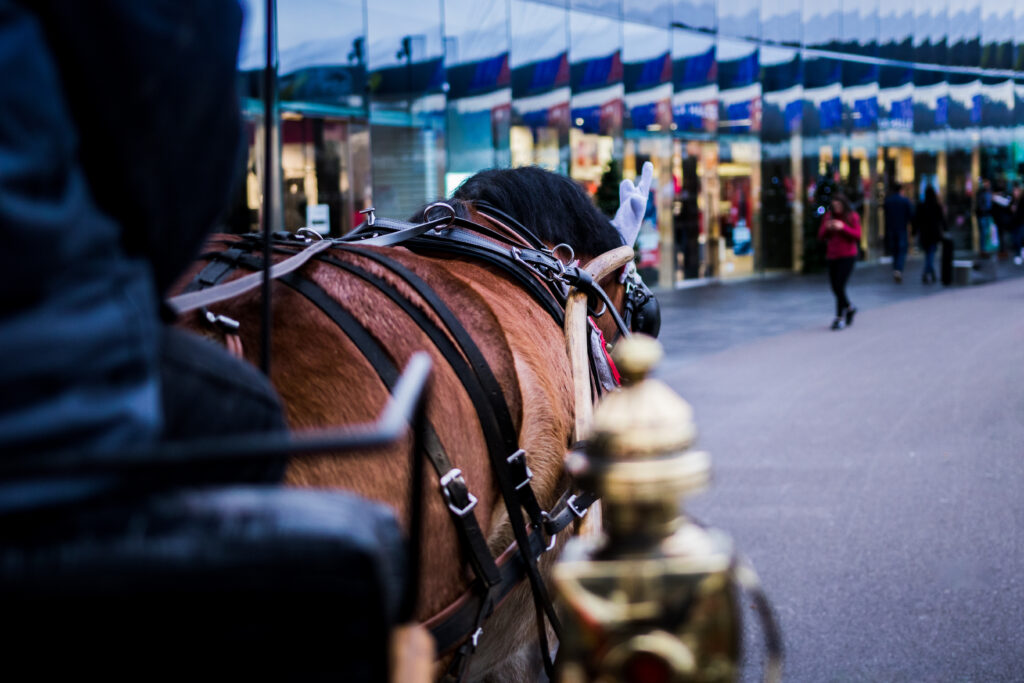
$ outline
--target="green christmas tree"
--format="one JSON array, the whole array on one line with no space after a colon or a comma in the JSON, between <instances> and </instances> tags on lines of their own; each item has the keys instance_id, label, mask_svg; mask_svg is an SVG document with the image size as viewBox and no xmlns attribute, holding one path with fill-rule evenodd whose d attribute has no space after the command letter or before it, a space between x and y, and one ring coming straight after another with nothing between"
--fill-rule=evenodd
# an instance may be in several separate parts
<instances>
[{"instance_id":1,"label":"green christmas tree","mask_svg":"<svg viewBox=\"0 0 1024 683\"><path fill-rule=\"evenodd\" d=\"M619 207L619 189L622 179L622 172L618 160L612 159L603 174L595 195L595 200L598 207L603 213L610 217L614 216Z\"/></svg>"}]
</instances>

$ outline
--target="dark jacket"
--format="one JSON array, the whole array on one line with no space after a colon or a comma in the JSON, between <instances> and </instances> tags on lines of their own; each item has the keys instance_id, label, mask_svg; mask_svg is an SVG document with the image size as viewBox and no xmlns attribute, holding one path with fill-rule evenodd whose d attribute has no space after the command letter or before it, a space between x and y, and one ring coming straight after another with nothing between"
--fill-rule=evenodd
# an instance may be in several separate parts
<instances>
[{"instance_id":1,"label":"dark jacket","mask_svg":"<svg viewBox=\"0 0 1024 683\"><path fill-rule=\"evenodd\" d=\"M886 237L888 241L905 239L909 225L913 217L913 206L907 198L900 194L889 194L884 203L885 229Z\"/></svg>"},{"instance_id":2,"label":"dark jacket","mask_svg":"<svg viewBox=\"0 0 1024 683\"><path fill-rule=\"evenodd\" d=\"M0 453L56 448L97 449L150 442L160 434L161 414L158 380L159 295L184 268L228 196L236 165L240 131L234 83L241 14L234 0L177 0L170 2L47 0L0 0L0 191L0 359Z\"/></svg>"},{"instance_id":3,"label":"dark jacket","mask_svg":"<svg viewBox=\"0 0 1024 683\"><path fill-rule=\"evenodd\" d=\"M925 202L918 207L914 220L914 228L922 248L927 249L941 242L943 234L947 226L944 212L940 204Z\"/></svg>"}]
</instances>

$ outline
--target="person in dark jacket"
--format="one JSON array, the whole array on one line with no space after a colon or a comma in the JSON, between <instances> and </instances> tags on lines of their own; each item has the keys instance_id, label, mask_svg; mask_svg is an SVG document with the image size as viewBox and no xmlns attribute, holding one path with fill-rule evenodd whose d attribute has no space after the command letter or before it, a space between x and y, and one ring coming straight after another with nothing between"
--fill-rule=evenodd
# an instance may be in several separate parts
<instances>
[{"instance_id":1,"label":"person in dark jacket","mask_svg":"<svg viewBox=\"0 0 1024 683\"><path fill-rule=\"evenodd\" d=\"M165 326L160 315L161 299L192 258L227 202L241 163L241 127L235 80L242 11L235 0L178 0L168 3L109 0L98 4L69 0L0 0L0 161L0 358L0 454L70 450L91 453L196 436L284 428L278 400L264 377L213 344ZM63 493L76 496L97 483L71 483Z\"/></svg>"},{"instance_id":2,"label":"person in dark jacket","mask_svg":"<svg viewBox=\"0 0 1024 683\"><path fill-rule=\"evenodd\" d=\"M1014 264L1019 265L1024 264L1024 188L1018 184L1015 188L1012 219L1013 251Z\"/></svg>"},{"instance_id":3,"label":"person in dark jacket","mask_svg":"<svg viewBox=\"0 0 1024 683\"><path fill-rule=\"evenodd\" d=\"M886 239L888 245L893 256L893 280L898 283L902 282L902 275L904 268L908 245L908 229L913 217L913 207L909 200L903 195L903 186L897 183L893 185L890 193L884 201L884 208Z\"/></svg>"},{"instance_id":4,"label":"person in dark jacket","mask_svg":"<svg viewBox=\"0 0 1024 683\"><path fill-rule=\"evenodd\" d=\"M831 325L832 330L839 330L852 324L857 310L852 304L846 294L846 285L853 271L858 253L862 230L859 215L852 209L844 194L835 194L831 202L831 209L824 215L818 234L818 239L826 241L826 261L828 265L831 287L836 300L835 317Z\"/></svg>"},{"instance_id":5,"label":"person in dark jacket","mask_svg":"<svg viewBox=\"0 0 1024 683\"><path fill-rule=\"evenodd\" d=\"M993 195L991 183L988 179L981 179L980 188L976 200L976 216L978 220L979 246L982 254L989 254L998 250L998 232L994 230L993 211Z\"/></svg>"},{"instance_id":6,"label":"person in dark jacket","mask_svg":"<svg viewBox=\"0 0 1024 683\"><path fill-rule=\"evenodd\" d=\"M923 203L918 207L914 219L914 227L922 250L925 256L925 263L922 275L922 283L929 284L936 282L935 259L937 248L942 239L947 224L944 211L938 199L936 191L932 186L927 186Z\"/></svg>"}]
</instances>

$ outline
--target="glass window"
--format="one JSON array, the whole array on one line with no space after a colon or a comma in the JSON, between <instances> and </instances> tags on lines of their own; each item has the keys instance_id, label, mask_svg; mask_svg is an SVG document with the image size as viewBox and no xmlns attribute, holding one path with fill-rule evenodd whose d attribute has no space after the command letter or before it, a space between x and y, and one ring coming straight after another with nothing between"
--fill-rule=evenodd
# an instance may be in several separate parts
<instances>
[{"instance_id":1,"label":"glass window","mask_svg":"<svg viewBox=\"0 0 1024 683\"><path fill-rule=\"evenodd\" d=\"M716 53L719 111L718 131L724 134L759 133L761 118L761 106L760 102L761 90L758 48L756 43L725 38L720 36L717 41Z\"/></svg>"},{"instance_id":2,"label":"glass window","mask_svg":"<svg viewBox=\"0 0 1024 683\"><path fill-rule=\"evenodd\" d=\"M625 115L629 128L634 130L669 131L672 123L673 68L671 51L672 47L672 36L669 30L655 28L647 25L625 22L624 27L624 54Z\"/></svg>"},{"instance_id":3,"label":"glass window","mask_svg":"<svg viewBox=\"0 0 1024 683\"><path fill-rule=\"evenodd\" d=\"M872 56L877 56L879 29L878 0L841 0L840 41L840 49L853 54ZM927 3L931 0L919 0Z\"/></svg>"},{"instance_id":4,"label":"glass window","mask_svg":"<svg viewBox=\"0 0 1024 683\"><path fill-rule=\"evenodd\" d=\"M410 3L400 0L376 0L367 4L367 61L371 99L370 114L373 166L373 201L379 213L406 218L424 204L444 195L444 159L445 155L444 126L446 111L446 85L441 28L441 0Z\"/></svg>"},{"instance_id":5,"label":"glass window","mask_svg":"<svg viewBox=\"0 0 1024 683\"><path fill-rule=\"evenodd\" d=\"M464 179L481 169L510 165L509 130L512 95L509 62L508 7L504 1L484 3L473 0L445 0L445 26L446 66L449 89L447 95L448 114L447 121L448 164L446 176L446 194L450 194Z\"/></svg>"},{"instance_id":6,"label":"glass window","mask_svg":"<svg viewBox=\"0 0 1024 683\"><path fill-rule=\"evenodd\" d=\"M570 74L568 56L567 13L565 9L523 0L510 0L510 62L513 97L510 134L510 159L513 166L535 164L551 170L569 173L569 126Z\"/></svg>"},{"instance_id":7,"label":"glass window","mask_svg":"<svg viewBox=\"0 0 1024 683\"><path fill-rule=\"evenodd\" d=\"M884 146L910 147L913 143L912 137L913 123L913 68L908 65L913 59L912 35L914 0L887 0L879 5L880 36L879 53L882 58L904 61L906 65L883 65L879 72L879 143Z\"/></svg>"},{"instance_id":8,"label":"glass window","mask_svg":"<svg viewBox=\"0 0 1024 683\"><path fill-rule=\"evenodd\" d=\"M825 49L838 49L840 44L842 15L840 7L840 0L805 0L802 11L803 33L804 44L809 47L817 47Z\"/></svg>"},{"instance_id":9,"label":"glass window","mask_svg":"<svg viewBox=\"0 0 1024 683\"><path fill-rule=\"evenodd\" d=\"M264 104L262 100L264 71L266 60L266 35L265 6L263 0L243 0L243 21L238 62L240 100L246 150L242 179L225 215L223 229L236 234L261 231L261 214L263 203L263 187L266 165L264 159Z\"/></svg>"},{"instance_id":10,"label":"glass window","mask_svg":"<svg viewBox=\"0 0 1024 683\"><path fill-rule=\"evenodd\" d=\"M623 18L628 21L645 24L662 29L668 29L672 21L672 0L647 0L643 2L625 2L623 6Z\"/></svg>"},{"instance_id":11,"label":"glass window","mask_svg":"<svg viewBox=\"0 0 1024 683\"><path fill-rule=\"evenodd\" d=\"M283 187L283 227L290 232L306 226L325 234L340 234L348 231L361 220L357 210L364 208L369 192L369 165L354 169L352 152L361 146L352 140L366 135L367 101L366 52L363 7L357 0L295 0L277 4L278 68L278 90L281 101L280 148L280 168Z\"/></svg>"},{"instance_id":12,"label":"glass window","mask_svg":"<svg viewBox=\"0 0 1024 683\"><path fill-rule=\"evenodd\" d=\"M690 28L712 33L717 27L716 0L672 0L672 17L673 25L680 28Z\"/></svg>"},{"instance_id":13,"label":"glass window","mask_svg":"<svg viewBox=\"0 0 1024 683\"><path fill-rule=\"evenodd\" d=\"M760 241L760 139L762 112L759 54L756 43L725 38L719 35L716 47L719 108L718 210L709 236L711 268L715 275L726 277L748 274L753 272ZM723 27L726 20L720 3L719 9Z\"/></svg>"},{"instance_id":14,"label":"glass window","mask_svg":"<svg viewBox=\"0 0 1024 683\"><path fill-rule=\"evenodd\" d=\"M760 6L761 0L718 0L717 5L718 33L722 35L756 39L760 38Z\"/></svg>"},{"instance_id":15,"label":"glass window","mask_svg":"<svg viewBox=\"0 0 1024 683\"><path fill-rule=\"evenodd\" d=\"M802 38L801 0L763 0L761 4L761 37L765 40L792 45L799 45Z\"/></svg>"},{"instance_id":16,"label":"glass window","mask_svg":"<svg viewBox=\"0 0 1024 683\"><path fill-rule=\"evenodd\" d=\"M981 0L948 0L949 26L949 63L953 66L980 66L981 56L980 42L981 34Z\"/></svg>"},{"instance_id":17,"label":"glass window","mask_svg":"<svg viewBox=\"0 0 1024 683\"><path fill-rule=\"evenodd\" d=\"M674 284L676 267L675 261L673 207L675 185L672 173L673 146L671 137L673 84L672 79L671 34L669 29L629 21L624 24L624 60L626 135L623 163L623 174L625 178L636 177L645 162L650 161L654 168L654 179L647 213L639 237L639 267L657 268L659 285L670 287Z\"/></svg>"},{"instance_id":18,"label":"glass window","mask_svg":"<svg viewBox=\"0 0 1024 683\"><path fill-rule=\"evenodd\" d=\"M604 16L572 9L569 13L571 80L572 91L570 124L571 176L582 184L591 194L595 193L603 175L613 157L621 157L621 148L615 148L620 143L623 120L623 70L621 44L622 22Z\"/></svg>"},{"instance_id":19,"label":"glass window","mask_svg":"<svg viewBox=\"0 0 1024 683\"><path fill-rule=\"evenodd\" d=\"M712 134L717 131L718 119L718 93L715 39L710 35L677 29L672 31L673 121L672 125L678 133L689 135Z\"/></svg>"},{"instance_id":20,"label":"glass window","mask_svg":"<svg viewBox=\"0 0 1024 683\"><path fill-rule=\"evenodd\" d=\"M575 9L603 15L612 18L617 19L621 18L622 8L619 0L569 0L569 6L573 9Z\"/></svg>"},{"instance_id":21,"label":"glass window","mask_svg":"<svg viewBox=\"0 0 1024 683\"><path fill-rule=\"evenodd\" d=\"M279 91L281 100L299 103L314 103L328 108L336 115L350 114L365 117L366 72L363 4L357 0L289 0L277 4L278 27Z\"/></svg>"}]
</instances>

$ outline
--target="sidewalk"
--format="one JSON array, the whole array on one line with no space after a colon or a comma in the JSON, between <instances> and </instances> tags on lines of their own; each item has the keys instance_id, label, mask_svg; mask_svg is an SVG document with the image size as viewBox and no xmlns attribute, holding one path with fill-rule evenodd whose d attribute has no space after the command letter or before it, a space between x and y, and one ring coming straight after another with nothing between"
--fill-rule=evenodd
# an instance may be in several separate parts
<instances>
[{"instance_id":1,"label":"sidewalk","mask_svg":"<svg viewBox=\"0 0 1024 683\"><path fill-rule=\"evenodd\" d=\"M834 314L834 301L826 273L816 275L776 274L734 283L713 282L705 286L656 291L662 311L663 322L659 338L665 347L666 355L674 361L685 361L759 339L799 329L818 327L833 334L828 328ZM902 285L893 283L891 264L857 264L847 289L849 297L858 310L858 319L876 308L900 301L941 294L959 287L944 287L940 284L924 285L919 282L924 260L912 257L907 264ZM1016 266L1010 260L997 262L998 280L1024 276L1024 266Z\"/></svg>"}]
</instances>

